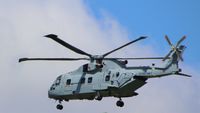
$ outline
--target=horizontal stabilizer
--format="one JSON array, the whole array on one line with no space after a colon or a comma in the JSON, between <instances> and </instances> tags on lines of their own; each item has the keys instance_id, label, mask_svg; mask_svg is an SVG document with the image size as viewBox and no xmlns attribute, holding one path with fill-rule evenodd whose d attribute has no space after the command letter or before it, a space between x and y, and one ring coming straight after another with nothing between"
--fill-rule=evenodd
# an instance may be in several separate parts
<instances>
[{"instance_id":1,"label":"horizontal stabilizer","mask_svg":"<svg viewBox=\"0 0 200 113\"><path fill-rule=\"evenodd\" d=\"M176 73L176 75L178 75L187 77L191 77L193 76L182 73Z\"/></svg>"}]
</instances>

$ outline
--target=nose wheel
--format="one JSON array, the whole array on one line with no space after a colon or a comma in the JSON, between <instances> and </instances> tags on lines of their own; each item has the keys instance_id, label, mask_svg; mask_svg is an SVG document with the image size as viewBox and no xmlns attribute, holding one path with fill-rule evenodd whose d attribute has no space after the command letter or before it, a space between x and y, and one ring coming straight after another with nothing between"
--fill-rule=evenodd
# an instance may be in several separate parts
<instances>
[{"instance_id":1,"label":"nose wheel","mask_svg":"<svg viewBox=\"0 0 200 113\"><path fill-rule=\"evenodd\" d=\"M61 101L59 101L59 104L55 107L59 110L62 110L63 108L63 104L62 106Z\"/></svg>"},{"instance_id":2,"label":"nose wheel","mask_svg":"<svg viewBox=\"0 0 200 113\"><path fill-rule=\"evenodd\" d=\"M59 104L55 107L59 110L62 110L63 109L63 105Z\"/></svg>"},{"instance_id":3,"label":"nose wheel","mask_svg":"<svg viewBox=\"0 0 200 113\"><path fill-rule=\"evenodd\" d=\"M123 107L124 105L124 103L121 99L117 101L116 104L118 107Z\"/></svg>"}]
</instances>

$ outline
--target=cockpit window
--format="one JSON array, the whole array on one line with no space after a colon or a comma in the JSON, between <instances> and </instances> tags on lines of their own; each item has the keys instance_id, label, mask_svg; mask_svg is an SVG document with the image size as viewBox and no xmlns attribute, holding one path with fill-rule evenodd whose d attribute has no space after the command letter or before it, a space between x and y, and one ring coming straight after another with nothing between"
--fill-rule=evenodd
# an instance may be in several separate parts
<instances>
[{"instance_id":1,"label":"cockpit window","mask_svg":"<svg viewBox=\"0 0 200 113\"><path fill-rule=\"evenodd\" d=\"M57 77L57 78L55 82L55 84L56 86L60 84L61 80L61 76Z\"/></svg>"},{"instance_id":2,"label":"cockpit window","mask_svg":"<svg viewBox=\"0 0 200 113\"><path fill-rule=\"evenodd\" d=\"M60 76L58 76L56 80L54 82L50 88L50 90L55 90L55 89L59 84L60 86L61 80L62 75Z\"/></svg>"},{"instance_id":3,"label":"cockpit window","mask_svg":"<svg viewBox=\"0 0 200 113\"><path fill-rule=\"evenodd\" d=\"M55 85L53 84L50 88L50 90L55 90Z\"/></svg>"}]
</instances>

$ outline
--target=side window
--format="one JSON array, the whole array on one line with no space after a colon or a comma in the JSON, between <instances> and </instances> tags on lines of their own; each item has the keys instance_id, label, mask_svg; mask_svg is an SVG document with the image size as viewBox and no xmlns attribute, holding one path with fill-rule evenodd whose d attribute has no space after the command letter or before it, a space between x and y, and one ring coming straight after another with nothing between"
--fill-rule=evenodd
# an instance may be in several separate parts
<instances>
[{"instance_id":1,"label":"side window","mask_svg":"<svg viewBox=\"0 0 200 113\"><path fill-rule=\"evenodd\" d=\"M116 75L116 77L119 77L119 74L121 73L117 72Z\"/></svg>"},{"instance_id":2,"label":"side window","mask_svg":"<svg viewBox=\"0 0 200 113\"><path fill-rule=\"evenodd\" d=\"M66 85L70 85L71 83L71 79L67 79L66 84Z\"/></svg>"},{"instance_id":3,"label":"side window","mask_svg":"<svg viewBox=\"0 0 200 113\"><path fill-rule=\"evenodd\" d=\"M105 81L109 81L110 79L110 75L108 75L105 77Z\"/></svg>"},{"instance_id":4,"label":"side window","mask_svg":"<svg viewBox=\"0 0 200 113\"><path fill-rule=\"evenodd\" d=\"M85 83L85 78L81 78L80 83L83 84Z\"/></svg>"},{"instance_id":5,"label":"side window","mask_svg":"<svg viewBox=\"0 0 200 113\"><path fill-rule=\"evenodd\" d=\"M88 79L88 83L92 83L92 77L89 77Z\"/></svg>"}]
</instances>

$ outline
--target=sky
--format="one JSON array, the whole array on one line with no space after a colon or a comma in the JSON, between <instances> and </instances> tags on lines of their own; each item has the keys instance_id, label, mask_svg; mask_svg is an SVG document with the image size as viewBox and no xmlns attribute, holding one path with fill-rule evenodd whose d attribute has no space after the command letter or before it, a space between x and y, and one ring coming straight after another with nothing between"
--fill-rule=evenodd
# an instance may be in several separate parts
<instances>
[{"instance_id":1,"label":"sky","mask_svg":"<svg viewBox=\"0 0 200 113\"><path fill-rule=\"evenodd\" d=\"M170 0L166 1L159 0L149 1L140 0L140 1L125 0L121 1L112 0L108 1L104 0L42 0L0 0L0 32L1 36L0 47L0 71L1 75L0 84L0 113L53 113L57 112L84 113L138 113L154 113L158 112L167 113L196 113L200 111L200 87L199 64L198 60L199 54L197 49L199 40L197 31L200 25L199 20L199 2L194 0L192 1L174 1ZM176 76L171 76L163 78L148 80L148 84L138 90L139 95L135 97L123 99L126 105L122 108L116 107L115 102L119 99L115 98L105 98L101 101L72 101L63 103L64 107L63 112L56 109L57 102L48 98L47 92L50 86L57 76L75 70L86 61L74 62L32 62L18 63L18 59L22 57L81 57L81 56L42 36L50 33L54 33L67 42L92 54L101 54L113 49L142 35L148 36L149 38L132 45L109 56L131 57L148 56L163 56L168 52L170 48L164 39L166 33L174 43L185 34L188 37L183 44L188 45L184 55L184 62L180 64L184 72L193 76L192 78L188 78ZM138 61L131 63L135 65L150 65L151 61Z\"/></svg>"},{"instance_id":2,"label":"sky","mask_svg":"<svg viewBox=\"0 0 200 113\"><path fill-rule=\"evenodd\" d=\"M200 18L200 6L199 8L200 2L197 0L190 0L192 1L184 0L155 0L151 1L143 0L122 0L124 1L109 0L109 2L106 0L86 0L87 5L90 7L92 13L97 19L101 19L103 14L106 13L110 15L118 21L128 32L130 36L129 38L131 39L139 35L147 35L150 39L145 43L154 45L154 49L162 55L166 54L169 48L165 40L164 39L164 35L168 35L172 41L172 42L176 43L183 35L186 35L188 39L184 43L188 47L186 51L185 58L185 63L192 65L198 69L200 68L200 63L196 62L200 56L200 53L196 51L198 51L198 43L200 40L199 36Z\"/></svg>"}]
</instances>

